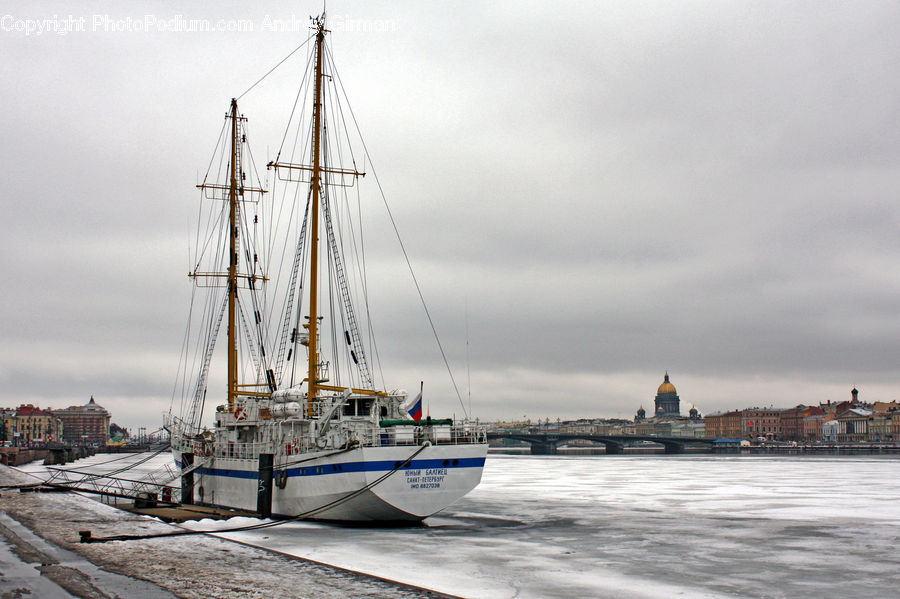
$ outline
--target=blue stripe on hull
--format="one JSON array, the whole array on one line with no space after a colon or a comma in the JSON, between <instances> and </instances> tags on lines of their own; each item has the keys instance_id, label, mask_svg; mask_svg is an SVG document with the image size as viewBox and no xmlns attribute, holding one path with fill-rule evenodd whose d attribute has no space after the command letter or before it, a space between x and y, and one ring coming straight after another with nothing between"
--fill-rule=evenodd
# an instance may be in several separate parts
<instances>
[{"instance_id":1,"label":"blue stripe on hull","mask_svg":"<svg viewBox=\"0 0 900 599\"><path fill-rule=\"evenodd\" d=\"M310 476L315 476L344 473L390 471L398 467L402 460L383 460L379 461L370 461L350 462L291 468L287 469L287 477ZM413 460L408 466L405 466L399 470L420 469L431 469L444 468L448 469L461 468L483 468L486 459L482 457L473 458ZM197 470L202 474L217 476L250 479L256 479L259 475L258 471L250 471L201 467Z\"/></svg>"}]
</instances>

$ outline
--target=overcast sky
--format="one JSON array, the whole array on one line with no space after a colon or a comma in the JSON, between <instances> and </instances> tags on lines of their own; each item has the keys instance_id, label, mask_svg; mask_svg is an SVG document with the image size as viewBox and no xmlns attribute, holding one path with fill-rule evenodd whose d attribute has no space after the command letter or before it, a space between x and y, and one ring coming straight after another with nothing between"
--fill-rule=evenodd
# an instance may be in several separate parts
<instances>
[{"instance_id":1,"label":"overcast sky","mask_svg":"<svg viewBox=\"0 0 900 599\"><path fill-rule=\"evenodd\" d=\"M760 405L782 406L846 399L855 384L863 400L897 400L900 349L900 5L895 2L328 2L335 58L464 398L480 418L632 417L640 405L648 409L667 369L687 411L694 404L702 413ZM171 401L190 295L188 248L198 201L194 185L205 170L229 102L308 36L307 21L321 3L135 3L112 12L100 3L2 3L0 12L3 202L0 406L31 403L54 409L87 402L92 394L120 425L156 427ZM461 411L413 294L402 295L374 316L388 387L414 388L424 378L433 416ZM242 101L260 157L277 147L295 83L289 74L268 79ZM250 31L185 32L191 18ZM273 32L272 23L296 24Z\"/></svg>"}]
</instances>

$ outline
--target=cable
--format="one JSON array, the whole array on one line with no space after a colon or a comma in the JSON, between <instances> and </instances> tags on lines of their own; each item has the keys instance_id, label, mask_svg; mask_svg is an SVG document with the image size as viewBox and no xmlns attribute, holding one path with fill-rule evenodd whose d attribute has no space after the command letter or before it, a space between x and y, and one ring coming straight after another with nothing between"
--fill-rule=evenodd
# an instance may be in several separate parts
<instances>
[{"instance_id":1,"label":"cable","mask_svg":"<svg viewBox=\"0 0 900 599\"><path fill-rule=\"evenodd\" d=\"M310 35L307 39L293 50L246 90L235 99L239 100L273 72L299 50L312 40L314 36Z\"/></svg>"}]
</instances>

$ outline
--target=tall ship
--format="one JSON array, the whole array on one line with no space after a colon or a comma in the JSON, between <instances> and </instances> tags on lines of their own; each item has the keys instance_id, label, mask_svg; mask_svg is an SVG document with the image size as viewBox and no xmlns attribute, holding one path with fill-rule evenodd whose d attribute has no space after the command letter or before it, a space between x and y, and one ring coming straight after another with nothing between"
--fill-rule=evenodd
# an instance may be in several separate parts
<instances>
[{"instance_id":1,"label":"tall ship","mask_svg":"<svg viewBox=\"0 0 900 599\"><path fill-rule=\"evenodd\" d=\"M457 388L463 419L423 416L421 383L412 393L376 384L381 368L370 317L369 288L390 289L391 281L376 281L367 272L363 238L373 235L353 220L369 207L358 195L369 154L353 148L355 120L333 61L324 14L313 21L312 34L306 43L307 65L277 156L265 165L274 189L266 189L247 143L247 123L233 98L209 171L201 184L200 228L193 249L191 321L187 329L176 397L181 396L180 415L174 404L166 418L176 467L181 471L181 501L252 511L264 516L359 522L419 521L447 507L479 484L487 452L486 431L470 418ZM208 429L202 423L209 396L224 396ZM224 365L214 359L219 329L225 329ZM210 390L210 380L225 379L222 390Z\"/></svg>"}]
</instances>

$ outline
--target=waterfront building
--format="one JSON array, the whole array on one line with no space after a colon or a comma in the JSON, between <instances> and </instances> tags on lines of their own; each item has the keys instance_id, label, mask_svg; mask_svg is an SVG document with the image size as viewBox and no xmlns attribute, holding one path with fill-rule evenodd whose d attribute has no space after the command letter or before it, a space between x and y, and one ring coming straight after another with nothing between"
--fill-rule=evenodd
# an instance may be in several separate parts
<instances>
[{"instance_id":1,"label":"waterfront building","mask_svg":"<svg viewBox=\"0 0 900 599\"><path fill-rule=\"evenodd\" d=\"M837 442L840 429L840 424L837 420L831 419L823 423L822 441L832 443Z\"/></svg>"},{"instance_id":2,"label":"waterfront building","mask_svg":"<svg viewBox=\"0 0 900 599\"><path fill-rule=\"evenodd\" d=\"M851 408L837 415L836 420L840 426L837 435L837 442L858 443L866 441L868 436L868 420L872 413L871 411L861 408Z\"/></svg>"},{"instance_id":3,"label":"waterfront building","mask_svg":"<svg viewBox=\"0 0 900 599\"><path fill-rule=\"evenodd\" d=\"M63 438L67 443L76 444L86 444L102 446L107 444L109 437L110 415L107 410L97 404L92 396L87 404L54 411L54 415L61 419L64 425Z\"/></svg>"},{"instance_id":4,"label":"waterfront building","mask_svg":"<svg viewBox=\"0 0 900 599\"><path fill-rule=\"evenodd\" d=\"M823 427L825 420L825 416L824 411L817 407L811 406L803 417L802 422L802 440L806 442L812 442L821 441L823 436Z\"/></svg>"},{"instance_id":5,"label":"waterfront building","mask_svg":"<svg viewBox=\"0 0 900 599\"><path fill-rule=\"evenodd\" d=\"M829 400L820 406L825 412L825 419L828 420L836 419L838 415L852 408L857 408L870 409L873 407L859 400L859 391L854 387L850 391L851 396L850 400L846 400L841 402L833 403Z\"/></svg>"},{"instance_id":6,"label":"waterfront building","mask_svg":"<svg viewBox=\"0 0 900 599\"><path fill-rule=\"evenodd\" d=\"M802 413L806 410L807 406L801 404L795 407L783 410L780 416L781 438L786 441L800 441L802 438L802 427L803 417Z\"/></svg>"},{"instance_id":7,"label":"waterfront building","mask_svg":"<svg viewBox=\"0 0 900 599\"><path fill-rule=\"evenodd\" d=\"M654 434L654 423L651 421L642 420L644 421L636 421L634 426L635 434L640 435L650 435Z\"/></svg>"},{"instance_id":8,"label":"waterfront building","mask_svg":"<svg viewBox=\"0 0 900 599\"><path fill-rule=\"evenodd\" d=\"M743 410L741 414L742 426L742 438L750 440L757 440L761 438L768 440L775 440L780 439L780 415L783 410L772 408L751 408Z\"/></svg>"},{"instance_id":9,"label":"waterfront building","mask_svg":"<svg viewBox=\"0 0 900 599\"><path fill-rule=\"evenodd\" d=\"M11 429L14 423L15 414L15 410L7 408L2 408L0 411L0 442L10 442L12 438L11 433L12 433Z\"/></svg>"},{"instance_id":10,"label":"waterfront building","mask_svg":"<svg viewBox=\"0 0 900 599\"><path fill-rule=\"evenodd\" d=\"M705 428L707 436L715 438L743 438L741 423L741 412L737 410L723 413L719 412L708 414L705 419Z\"/></svg>"},{"instance_id":11,"label":"waterfront building","mask_svg":"<svg viewBox=\"0 0 900 599\"><path fill-rule=\"evenodd\" d=\"M51 410L44 410L29 404L24 404L15 409L6 409L2 411L2 432L0 432L1 440L17 446L23 446L33 444L43 444L60 440L63 427L62 422L54 416Z\"/></svg>"},{"instance_id":12,"label":"waterfront building","mask_svg":"<svg viewBox=\"0 0 900 599\"><path fill-rule=\"evenodd\" d=\"M670 432L673 437L701 438L706 437L707 433L706 423L702 419L696 418L681 418L670 422Z\"/></svg>"},{"instance_id":13,"label":"waterfront building","mask_svg":"<svg viewBox=\"0 0 900 599\"><path fill-rule=\"evenodd\" d=\"M780 431L779 440L807 442L821 439L821 427L824 421L825 412L821 408L813 406L806 406L801 404L793 408L781 410L779 423Z\"/></svg>"},{"instance_id":14,"label":"waterfront building","mask_svg":"<svg viewBox=\"0 0 900 599\"><path fill-rule=\"evenodd\" d=\"M590 435L597 434L597 428L598 426L591 421L586 419L581 419L577 421L561 423L558 422L556 428L560 433L567 434L581 434Z\"/></svg>"},{"instance_id":15,"label":"waterfront building","mask_svg":"<svg viewBox=\"0 0 900 599\"><path fill-rule=\"evenodd\" d=\"M664 381L658 388L657 394L654 401L655 405L654 416L657 418L680 417L680 400L675 387L670 381L667 371L664 376Z\"/></svg>"},{"instance_id":16,"label":"waterfront building","mask_svg":"<svg viewBox=\"0 0 900 599\"><path fill-rule=\"evenodd\" d=\"M898 440L894 437L893 422L895 419L900 420L900 412L892 411L887 411L883 412L876 412L868 417L867 430L867 440L870 442L890 442Z\"/></svg>"}]
</instances>

